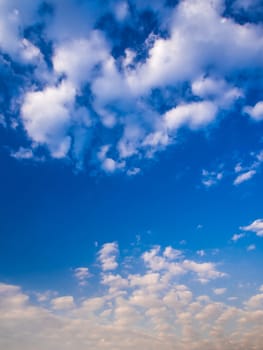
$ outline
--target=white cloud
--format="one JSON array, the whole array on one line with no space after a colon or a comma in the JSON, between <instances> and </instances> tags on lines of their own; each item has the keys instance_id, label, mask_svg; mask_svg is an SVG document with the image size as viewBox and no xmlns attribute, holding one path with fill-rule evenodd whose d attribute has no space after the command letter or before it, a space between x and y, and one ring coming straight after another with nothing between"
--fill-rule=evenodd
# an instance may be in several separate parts
<instances>
[{"instance_id":1,"label":"white cloud","mask_svg":"<svg viewBox=\"0 0 263 350\"><path fill-rule=\"evenodd\" d=\"M90 81L92 77L92 71L96 65L108 59L107 45L100 32L96 31L93 31L88 39L81 38L73 40L68 42L64 42L59 46L55 49L55 53L53 57L53 61L54 69L57 73L62 73L66 74L68 79L77 86L82 83Z\"/></svg>"},{"instance_id":2,"label":"white cloud","mask_svg":"<svg viewBox=\"0 0 263 350\"><path fill-rule=\"evenodd\" d=\"M141 169L137 167L130 169L127 171L127 175L129 176L133 176L139 174L141 171Z\"/></svg>"},{"instance_id":3,"label":"white cloud","mask_svg":"<svg viewBox=\"0 0 263 350\"><path fill-rule=\"evenodd\" d=\"M203 101L201 102L195 102L187 104L179 105L165 113L164 118L165 125L171 130L176 130L183 126L187 126L193 129L197 129L205 126L209 123L214 120L217 112L217 106L211 102L207 101Z\"/></svg>"},{"instance_id":4,"label":"white cloud","mask_svg":"<svg viewBox=\"0 0 263 350\"><path fill-rule=\"evenodd\" d=\"M127 16L129 12L129 6L127 2L125 1L118 1L116 4L114 11L116 18L119 21L123 21Z\"/></svg>"},{"instance_id":5,"label":"white cloud","mask_svg":"<svg viewBox=\"0 0 263 350\"><path fill-rule=\"evenodd\" d=\"M263 237L263 219L258 219L254 221L250 224L251 225L241 227L239 228L245 231L250 231L256 233L257 236L262 237Z\"/></svg>"},{"instance_id":6,"label":"white cloud","mask_svg":"<svg viewBox=\"0 0 263 350\"><path fill-rule=\"evenodd\" d=\"M242 238L246 236L245 235L244 233L239 233L241 234L234 234L231 239L232 241L236 242Z\"/></svg>"},{"instance_id":7,"label":"white cloud","mask_svg":"<svg viewBox=\"0 0 263 350\"><path fill-rule=\"evenodd\" d=\"M121 161L119 162L108 156L108 152L110 151L111 145L106 145L102 146L97 154L98 159L101 163L101 168L107 173L113 173L117 170L123 169L125 166L125 161Z\"/></svg>"},{"instance_id":8,"label":"white cloud","mask_svg":"<svg viewBox=\"0 0 263 350\"><path fill-rule=\"evenodd\" d=\"M254 107L248 106L244 108L244 112L248 114L250 117L256 121L260 121L263 120L263 101L259 101L261 102L257 102Z\"/></svg>"},{"instance_id":9,"label":"white cloud","mask_svg":"<svg viewBox=\"0 0 263 350\"><path fill-rule=\"evenodd\" d=\"M182 257L183 255L181 250L175 249L170 246L169 246L167 247L166 247L163 253L163 256L170 260L174 260Z\"/></svg>"},{"instance_id":10,"label":"white cloud","mask_svg":"<svg viewBox=\"0 0 263 350\"><path fill-rule=\"evenodd\" d=\"M209 2L202 0L198 2L194 0L189 0L180 2L174 14L174 19L171 25L171 36L167 39L157 38L149 52L149 57L145 64L139 66L136 73L130 75L129 80L131 87L137 91L140 91L158 86L171 85L181 81L191 81L196 79L213 62L216 71L224 74L234 69L241 69L244 67L254 65L261 65L258 53L263 51L263 47L260 32L256 26L241 26L230 19L222 18L223 6L222 2ZM221 52L224 52L225 60L221 59Z\"/></svg>"},{"instance_id":11,"label":"white cloud","mask_svg":"<svg viewBox=\"0 0 263 350\"><path fill-rule=\"evenodd\" d=\"M204 250L199 250L198 249L197 254L202 257L206 255Z\"/></svg>"},{"instance_id":12,"label":"white cloud","mask_svg":"<svg viewBox=\"0 0 263 350\"><path fill-rule=\"evenodd\" d=\"M78 281L80 286L85 286L87 283L87 279L91 277L91 275L88 267L78 267L73 270L74 275Z\"/></svg>"},{"instance_id":13,"label":"white cloud","mask_svg":"<svg viewBox=\"0 0 263 350\"><path fill-rule=\"evenodd\" d=\"M209 171L205 169L203 169L202 172L202 184L206 187L208 188L215 185L220 181L224 178L223 177L224 173L221 171Z\"/></svg>"},{"instance_id":14,"label":"white cloud","mask_svg":"<svg viewBox=\"0 0 263 350\"><path fill-rule=\"evenodd\" d=\"M53 309L57 310L61 310L70 309L74 307L74 300L72 296L61 296L63 297L58 297L51 300L51 305Z\"/></svg>"},{"instance_id":15,"label":"white cloud","mask_svg":"<svg viewBox=\"0 0 263 350\"><path fill-rule=\"evenodd\" d=\"M42 91L28 92L25 96L24 102L21 109L21 115L24 126L31 139L37 143L47 145L53 157L57 158L61 158L66 156L70 148L71 140L68 134L68 129L71 124L71 113L73 106L76 92L73 86L67 82L62 82L58 87L48 87Z\"/></svg>"},{"instance_id":16,"label":"white cloud","mask_svg":"<svg viewBox=\"0 0 263 350\"><path fill-rule=\"evenodd\" d=\"M247 247L247 251L252 251L256 249L256 248L255 244L252 244Z\"/></svg>"},{"instance_id":17,"label":"white cloud","mask_svg":"<svg viewBox=\"0 0 263 350\"><path fill-rule=\"evenodd\" d=\"M183 254L178 250L170 251L171 247L166 248L162 254L161 247L157 246L145 252L142 256L144 262L149 269L154 272L158 272L162 271L167 273L166 277L171 278L174 276L180 276L188 274L193 274L198 281L202 283L206 283L214 279L225 277L225 274L217 270L215 264L211 262L207 262L201 263L193 261L194 260L183 259Z\"/></svg>"},{"instance_id":18,"label":"white cloud","mask_svg":"<svg viewBox=\"0 0 263 350\"><path fill-rule=\"evenodd\" d=\"M250 170L237 176L233 183L233 184L237 186L237 185L241 185L240 184L249 180L255 175L256 175L256 170Z\"/></svg>"},{"instance_id":19,"label":"white cloud","mask_svg":"<svg viewBox=\"0 0 263 350\"><path fill-rule=\"evenodd\" d=\"M193 94L200 97L204 99L208 99L212 100L216 102L218 106L226 108L230 106L234 101L243 96L243 93L238 88L232 87L225 81L221 79L217 79L209 77L203 77L196 80L192 83L192 90Z\"/></svg>"},{"instance_id":20,"label":"white cloud","mask_svg":"<svg viewBox=\"0 0 263 350\"><path fill-rule=\"evenodd\" d=\"M103 137L97 137L98 143L95 154L105 142L104 136L111 129L111 139L106 135L107 142L112 143L112 155L97 163L99 168L109 173L121 170L128 175L140 167L134 162L129 168L129 161L123 162L126 158L142 159L153 158L157 152L163 150L176 141L175 132L180 128L201 129L214 122L222 110L225 112L235 104L236 100L245 96L247 86L236 86L236 75L252 67L262 69L262 61L263 43L260 26L253 23L241 25L230 18L224 18L224 1L189 0L181 1L173 8L165 6L163 1L146 1L142 4L136 0L133 7L126 1L110 1L106 4L68 0L65 5L56 0L49 0L53 11L41 17L39 9L41 1L29 2L25 0L1 1L0 8L0 44L1 50L11 56L13 60L24 66L26 85L20 90L23 96L14 99L16 104L21 105L22 122L30 139L47 147L54 158L72 157L76 167L82 169L86 152L97 129ZM121 30L116 30L117 39L111 42L107 31L101 23L104 14L111 14L121 29L125 20L133 28L135 22L130 15L130 10L134 11L139 18L144 9L151 9L160 20L159 31L163 30L168 34L164 37L151 33L142 44L135 47L124 47L122 52L116 54L116 42L123 43L120 37ZM156 88L165 101L170 88L175 90L173 103L166 104L163 110L169 108L162 116L151 99L151 93ZM42 22L44 31L40 35L53 49L50 55L34 37L22 37L29 27ZM261 100L253 106L247 106L246 110L253 118L261 119ZM83 120L83 113L78 113L79 109L86 110L85 114L89 115L90 123L86 124ZM136 135L129 135L128 129L138 130ZM26 68L29 64L32 71L31 78ZM140 60L140 54L145 51L145 60ZM181 91L182 85L188 86L187 91ZM42 86L42 90L36 91L36 87ZM45 63L47 54L49 64ZM220 56L224 51L224 59ZM142 29L135 27L138 32Z\"/></svg>"},{"instance_id":21,"label":"white cloud","mask_svg":"<svg viewBox=\"0 0 263 350\"><path fill-rule=\"evenodd\" d=\"M217 295L222 295L226 292L226 288L216 288L214 289L213 290L214 294Z\"/></svg>"},{"instance_id":22,"label":"white cloud","mask_svg":"<svg viewBox=\"0 0 263 350\"><path fill-rule=\"evenodd\" d=\"M101 264L101 267L103 271L115 270L118 266L118 264L116 260L117 257L119 252L118 248L118 244L115 242L111 242L113 243L105 243L102 247L98 253L98 259Z\"/></svg>"},{"instance_id":23,"label":"white cloud","mask_svg":"<svg viewBox=\"0 0 263 350\"><path fill-rule=\"evenodd\" d=\"M140 348L147 350L158 349L170 350L176 348L187 350L203 349L208 350L221 350L225 349L234 350L242 348L260 350L262 345L263 294L252 294L238 307L229 305L230 300L218 302L211 297L197 293L187 285L176 282L170 283L164 283L160 274L147 272L141 275L134 274L124 277L110 273L102 275L102 279L95 296L87 296L76 301L71 295L53 298L50 303L45 306L41 306L31 302L28 294L24 293L19 286L0 284L0 348L32 350L37 346L39 350L75 349L84 350L88 348L92 350L104 350L108 349L125 350ZM214 293L224 298L225 288L215 288ZM105 291L101 293L101 285L105 287Z\"/></svg>"},{"instance_id":24,"label":"white cloud","mask_svg":"<svg viewBox=\"0 0 263 350\"><path fill-rule=\"evenodd\" d=\"M244 166L241 162L237 163L234 169L235 173L239 174L235 179L233 183L235 184L233 185L239 185L244 182L249 180L255 176L257 174L258 170L262 164L263 160L263 152L261 151L260 151L256 153L251 151L250 156L252 157L252 161L249 166Z\"/></svg>"},{"instance_id":25,"label":"white cloud","mask_svg":"<svg viewBox=\"0 0 263 350\"><path fill-rule=\"evenodd\" d=\"M256 309L258 308L263 309L263 294L259 294L252 296L246 303L245 301L245 305L249 308Z\"/></svg>"},{"instance_id":26,"label":"white cloud","mask_svg":"<svg viewBox=\"0 0 263 350\"><path fill-rule=\"evenodd\" d=\"M17 159L31 159L35 156L34 155L32 150L28 148L21 147L15 152L11 152L11 156Z\"/></svg>"}]
</instances>

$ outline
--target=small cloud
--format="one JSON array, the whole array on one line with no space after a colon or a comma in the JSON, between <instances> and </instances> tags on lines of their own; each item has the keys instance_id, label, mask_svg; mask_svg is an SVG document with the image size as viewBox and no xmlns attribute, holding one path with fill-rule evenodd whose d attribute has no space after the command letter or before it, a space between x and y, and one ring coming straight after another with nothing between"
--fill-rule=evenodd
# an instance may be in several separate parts
<instances>
[{"instance_id":1,"label":"small cloud","mask_svg":"<svg viewBox=\"0 0 263 350\"><path fill-rule=\"evenodd\" d=\"M31 149L22 147L20 147L18 151L14 152L11 152L11 155L12 157L17 159L20 160L26 159L30 159L34 158L34 155Z\"/></svg>"},{"instance_id":2,"label":"small cloud","mask_svg":"<svg viewBox=\"0 0 263 350\"><path fill-rule=\"evenodd\" d=\"M251 107L252 106L247 106L244 108L244 112L250 116L250 117L256 121L260 121L263 120L263 101L259 101L255 106Z\"/></svg>"},{"instance_id":3,"label":"small cloud","mask_svg":"<svg viewBox=\"0 0 263 350\"><path fill-rule=\"evenodd\" d=\"M263 237L263 219L257 219L249 225L247 226L241 227L239 228L245 231L249 231L254 232L257 236L262 237Z\"/></svg>"},{"instance_id":4,"label":"small cloud","mask_svg":"<svg viewBox=\"0 0 263 350\"><path fill-rule=\"evenodd\" d=\"M205 256L205 251L203 250L198 250L197 252L197 256L198 255L202 257Z\"/></svg>"},{"instance_id":5,"label":"small cloud","mask_svg":"<svg viewBox=\"0 0 263 350\"><path fill-rule=\"evenodd\" d=\"M256 170L250 170L237 176L233 183L233 184L237 186L238 185L239 185L244 182L249 180L256 174Z\"/></svg>"},{"instance_id":6,"label":"small cloud","mask_svg":"<svg viewBox=\"0 0 263 350\"><path fill-rule=\"evenodd\" d=\"M202 224L198 224L196 228L199 230L203 228L203 225Z\"/></svg>"},{"instance_id":7,"label":"small cloud","mask_svg":"<svg viewBox=\"0 0 263 350\"><path fill-rule=\"evenodd\" d=\"M223 172L219 172L213 171L210 172L204 169L202 171L202 184L206 187L208 188L215 185L220 181L222 180L223 176Z\"/></svg>"},{"instance_id":8,"label":"small cloud","mask_svg":"<svg viewBox=\"0 0 263 350\"><path fill-rule=\"evenodd\" d=\"M245 235L244 233L239 233L241 234L234 234L231 239L232 241L236 242L242 238L246 236Z\"/></svg>"},{"instance_id":9,"label":"small cloud","mask_svg":"<svg viewBox=\"0 0 263 350\"><path fill-rule=\"evenodd\" d=\"M247 247L247 251L252 251L256 249L256 248L255 244L252 244Z\"/></svg>"},{"instance_id":10,"label":"small cloud","mask_svg":"<svg viewBox=\"0 0 263 350\"><path fill-rule=\"evenodd\" d=\"M137 167L130 169L127 171L127 175L129 176L133 176L139 174L141 171L141 169Z\"/></svg>"},{"instance_id":11,"label":"small cloud","mask_svg":"<svg viewBox=\"0 0 263 350\"><path fill-rule=\"evenodd\" d=\"M118 245L116 242L111 242L113 243L105 243L102 247L100 251L98 253L98 260L100 261L102 270L105 271L115 270L118 266L116 259L119 252Z\"/></svg>"},{"instance_id":12,"label":"small cloud","mask_svg":"<svg viewBox=\"0 0 263 350\"><path fill-rule=\"evenodd\" d=\"M217 288L213 289L214 294L217 295L221 295L225 293L226 292L226 288Z\"/></svg>"},{"instance_id":13,"label":"small cloud","mask_svg":"<svg viewBox=\"0 0 263 350\"><path fill-rule=\"evenodd\" d=\"M243 169L242 165L239 163L238 163L235 167L234 169L235 173L240 173Z\"/></svg>"},{"instance_id":14,"label":"small cloud","mask_svg":"<svg viewBox=\"0 0 263 350\"><path fill-rule=\"evenodd\" d=\"M74 269L74 275L76 279L77 279L80 286L85 286L87 283L87 279L91 277L91 275L88 268L86 267L79 267Z\"/></svg>"},{"instance_id":15,"label":"small cloud","mask_svg":"<svg viewBox=\"0 0 263 350\"><path fill-rule=\"evenodd\" d=\"M170 246L166 247L163 253L163 257L164 255L168 260L172 260L182 257L182 251L180 250L175 249Z\"/></svg>"}]
</instances>

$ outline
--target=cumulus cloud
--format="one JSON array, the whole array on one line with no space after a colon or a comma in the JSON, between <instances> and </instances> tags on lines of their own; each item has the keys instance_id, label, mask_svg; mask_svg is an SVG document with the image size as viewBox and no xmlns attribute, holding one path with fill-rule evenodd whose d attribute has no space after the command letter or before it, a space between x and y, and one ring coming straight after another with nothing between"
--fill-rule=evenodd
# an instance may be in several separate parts
<instances>
[{"instance_id":1,"label":"cumulus cloud","mask_svg":"<svg viewBox=\"0 0 263 350\"><path fill-rule=\"evenodd\" d=\"M260 121L263 120L263 102L261 101L258 102L254 105L256 106L250 107L252 106L248 106L244 108L244 112L248 114L250 117L256 121Z\"/></svg>"},{"instance_id":2,"label":"cumulus cloud","mask_svg":"<svg viewBox=\"0 0 263 350\"><path fill-rule=\"evenodd\" d=\"M260 24L248 22L242 25L230 16L225 16L225 1L182 0L175 6L164 1L147 1L143 5L137 0L132 7L127 1L87 3L70 0L63 6L60 1L52 0L48 3L12 0L1 2L1 24L0 45L2 52L8 55L13 63L20 65L23 78L18 95L13 96L10 106L15 104L20 111L20 118L28 139L34 143L45 147L53 158L70 158L79 170L87 166L95 166L109 174L121 171L129 175L136 175L141 167L138 163L145 159L150 159L177 141L177 133L180 128L188 128L193 131L205 128L216 121L221 114L227 115L238 102L247 114L260 122L262 101L249 102L249 87L254 85L253 70L262 71L263 43ZM234 184L238 185L254 175L255 169L251 169L239 175ZM100 150L106 143L111 145L110 154L103 158L99 157ZM145 10L155 21L155 27L147 31ZM248 84L237 78L242 72L246 73ZM127 24L131 31L131 38L125 37ZM234 7L249 10L251 6L238 6L236 1ZM153 101L153 94L159 97Z\"/></svg>"},{"instance_id":3,"label":"cumulus cloud","mask_svg":"<svg viewBox=\"0 0 263 350\"><path fill-rule=\"evenodd\" d=\"M47 290L48 298L38 299L38 303L31 301L32 292L24 292L21 287L0 283L0 347L12 350L20 349L24 350L43 349L87 349L125 349L142 348L147 350L163 348L169 350L176 348L188 350L206 349L211 350L234 350L243 348L260 350L262 345L263 297L258 291L244 299L239 306L232 306L229 299L225 300L226 287L212 288L211 295L201 294L185 282L179 281L179 275L167 276L174 268L174 263L180 263L186 269L188 274L207 275L220 279L220 275L215 276L214 269L209 262L202 264L186 259L172 246L162 247L157 246L142 253L143 268L136 269L128 275L126 270L121 268L117 273L101 264L102 273L95 278L92 295L88 291L79 298L69 295L57 295ZM101 260L117 253L117 243L105 243L98 254ZM86 275L87 269L80 268L75 271L80 276ZM220 302L213 299L220 297ZM162 259L157 262L156 257ZM152 267L151 260L155 260Z\"/></svg>"},{"instance_id":4,"label":"cumulus cloud","mask_svg":"<svg viewBox=\"0 0 263 350\"><path fill-rule=\"evenodd\" d=\"M217 108L212 102L204 101L202 102L198 102L182 105L176 107L171 110L167 111L164 117L165 123L168 129L174 130L178 129L183 126L188 126L193 129L199 128L206 125L212 121L216 117Z\"/></svg>"},{"instance_id":5,"label":"cumulus cloud","mask_svg":"<svg viewBox=\"0 0 263 350\"><path fill-rule=\"evenodd\" d=\"M102 270L104 271L115 270L118 266L118 264L116 260L118 255L119 250L118 249L118 244L115 242L111 242L113 243L105 243L102 247L98 253L98 259L101 264Z\"/></svg>"},{"instance_id":6,"label":"cumulus cloud","mask_svg":"<svg viewBox=\"0 0 263 350\"><path fill-rule=\"evenodd\" d=\"M60 46L56 47L53 59L54 70L59 74L65 74L69 80L73 83L78 87L81 83L90 81L92 77L92 70L101 62L103 62L109 58L108 55L107 45L101 35L98 31L95 31L90 34L90 37L86 39L82 38L60 44Z\"/></svg>"},{"instance_id":7,"label":"cumulus cloud","mask_svg":"<svg viewBox=\"0 0 263 350\"><path fill-rule=\"evenodd\" d=\"M42 144L47 144L53 157L57 158L61 158L66 156L69 150L71 143L71 139L68 133L68 129L71 123L70 109L73 108L74 101L76 92L74 87L69 83L63 82L59 86L49 87L42 91L28 92L25 96L24 102L21 109L21 115L26 131L33 141Z\"/></svg>"},{"instance_id":8,"label":"cumulus cloud","mask_svg":"<svg viewBox=\"0 0 263 350\"><path fill-rule=\"evenodd\" d=\"M263 219L258 219L254 221L249 225L240 227L241 230L253 232L258 236L261 237L263 237Z\"/></svg>"}]
</instances>

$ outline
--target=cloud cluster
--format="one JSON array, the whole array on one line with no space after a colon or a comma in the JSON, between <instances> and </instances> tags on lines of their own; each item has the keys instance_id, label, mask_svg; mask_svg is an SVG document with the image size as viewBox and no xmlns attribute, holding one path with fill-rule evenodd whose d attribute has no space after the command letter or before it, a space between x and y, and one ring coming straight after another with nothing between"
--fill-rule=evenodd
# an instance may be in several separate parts
<instances>
[{"instance_id":1,"label":"cloud cluster","mask_svg":"<svg viewBox=\"0 0 263 350\"><path fill-rule=\"evenodd\" d=\"M60 1L19 1L1 1L1 25L0 48L11 64L20 65L21 85L5 109L15 116L11 106L16 106L17 117L32 144L33 159L38 147L46 149L51 157L70 160L81 170L85 165L94 166L108 173L122 171L132 176L140 172L139 160L152 157L176 141L178 130L184 128L199 130L214 122L221 113L230 111L238 101L243 104L243 112L257 120L261 120L261 101L248 101L249 90L254 83L254 72L262 70L263 45L261 24L249 22L241 25L232 17L226 15L227 6L223 0L206 1L182 0L175 6L169 9L167 2L148 2L143 5L137 1L132 4L125 1L103 3L102 13L100 1L86 4L71 0L62 6ZM254 176L255 169L236 180L236 185ZM127 27L131 30L133 40L127 39ZM235 8L251 8L235 2ZM246 80L239 79L241 73L246 75ZM115 28L114 34L109 28Z\"/></svg>"},{"instance_id":2,"label":"cloud cluster","mask_svg":"<svg viewBox=\"0 0 263 350\"><path fill-rule=\"evenodd\" d=\"M215 265L210 262L202 263L184 258L183 252L171 247L162 248L157 246L141 254L142 267L133 272L105 262L113 254L119 253L116 243L106 243L100 251L98 257L101 263L99 283L92 295L87 294L79 299L71 295L57 295L49 291L36 302L33 293L24 291L18 286L0 283L0 347L12 350L54 349L132 349L136 347L146 349L165 349L170 350L176 348L191 350L205 349L214 350L261 349L262 345L263 299L262 286L252 295L239 302L239 306L230 304L227 289L223 280L220 288L220 280L224 274L217 271ZM217 287L207 285L206 294L198 292L188 283L182 283L181 277L186 274L196 276L199 281L206 277L207 281L217 280ZM75 273L80 277L88 271L80 267Z\"/></svg>"}]
</instances>

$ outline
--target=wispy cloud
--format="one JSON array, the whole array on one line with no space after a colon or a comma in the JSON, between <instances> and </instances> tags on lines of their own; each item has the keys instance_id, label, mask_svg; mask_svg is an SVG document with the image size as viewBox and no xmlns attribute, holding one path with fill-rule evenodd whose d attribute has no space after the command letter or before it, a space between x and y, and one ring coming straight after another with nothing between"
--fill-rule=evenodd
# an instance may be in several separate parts
<instances>
[{"instance_id":1,"label":"wispy cloud","mask_svg":"<svg viewBox=\"0 0 263 350\"><path fill-rule=\"evenodd\" d=\"M245 235L244 233L240 233L238 234L234 234L231 239L232 241L236 242L242 238L246 236Z\"/></svg>"}]
</instances>

